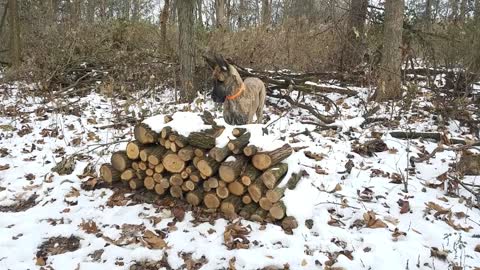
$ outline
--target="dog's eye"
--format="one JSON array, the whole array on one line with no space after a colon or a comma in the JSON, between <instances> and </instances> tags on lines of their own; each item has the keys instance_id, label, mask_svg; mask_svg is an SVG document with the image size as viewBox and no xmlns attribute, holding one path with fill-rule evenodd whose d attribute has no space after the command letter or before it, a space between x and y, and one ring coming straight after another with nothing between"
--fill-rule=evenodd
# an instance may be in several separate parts
<instances>
[{"instance_id":1,"label":"dog's eye","mask_svg":"<svg viewBox=\"0 0 480 270\"><path fill-rule=\"evenodd\" d=\"M217 78L217 83L221 83L220 84L224 82L222 81L218 79Z\"/></svg>"}]
</instances>

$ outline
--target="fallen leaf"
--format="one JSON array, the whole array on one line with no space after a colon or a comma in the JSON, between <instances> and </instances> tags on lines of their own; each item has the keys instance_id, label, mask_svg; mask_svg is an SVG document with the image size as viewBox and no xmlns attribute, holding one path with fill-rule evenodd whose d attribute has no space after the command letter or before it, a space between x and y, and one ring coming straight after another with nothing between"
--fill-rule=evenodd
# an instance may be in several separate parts
<instances>
[{"instance_id":1,"label":"fallen leaf","mask_svg":"<svg viewBox=\"0 0 480 270\"><path fill-rule=\"evenodd\" d=\"M36 260L36 265L39 266L45 266L46 264L46 260L42 257L37 257Z\"/></svg>"},{"instance_id":2,"label":"fallen leaf","mask_svg":"<svg viewBox=\"0 0 480 270\"><path fill-rule=\"evenodd\" d=\"M480 253L480 244L476 245L476 246L474 250L476 252Z\"/></svg>"},{"instance_id":3,"label":"fallen leaf","mask_svg":"<svg viewBox=\"0 0 480 270\"><path fill-rule=\"evenodd\" d=\"M87 221L81 221L83 222L79 224L79 227L84 231L89 234L94 234L98 232L99 232L99 230L96 224L93 220L89 220Z\"/></svg>"},{"instance_id":4,"label":"fallen leaf","mask_svg":"<svg viewBox=\"0 0 480 270\"><path fill-rule=\"evenodd\" d=\"M72 187L70 191L70 192L65 195L66 198L79 197L80 195L79 189L78 191L76 188Z\"/></svg>"},{"instance_id":5,"label":"fallen leaf","mask_svg":"<svg viewBox=\"0 0 480 270\"><path fill-rule=\"evenodd\" d=\"M369 211L363 214L364 220L365 221L368 228L384 228L388 227L384 222L379 219L377 219L375 214L373 211Z\"/></svg>"},{"instance_id":6,"label":"fallen leaf","mask_svg":"<svg viewBox=\"0 0 480 270\"><path fill-rule=\"evenodd\" d=\"M400 199L398 202L397 202L400 207L400 213L403 214L407 213L411 210L410 209L409 201Z\"/></svg>"},{"instance_id":7,"label":"fallen leaf","mask_svg":"<svg viewBox=\"0 0 480 270\"><path fill-rule=\"evenodd\" d=\"M0 165L0 171L7 170L11 167L10 166L9 164L4 164L6 165Z\"/></svg>"},{"instance_id":8,"label":"fallen leaf","mask_svg":"<svg viewBox=\"0 0 480 270\"><path fill-rule=\"evenodd\" d=\"M400 231L398 228L395 228L394 233L393 231L392 236L395 242L396 240L397 242L398 238L400 238L401 236L405 236L408 234L405 232Z\"/></svg>"},{"instance_id":9,"label":"fallen leaf","mask_svg":"<svg viewBox=\"0 0 480 270\"><path fill-rule=\"evenodd\" d=\"M434 257L439 259L443 261L445 261L447 259L448 253L446 251L442 251L435 247L431 247L431 257Z\"/></svg>"},{"instance_id":10,"label":"fallen leaf","mask_svg":"<svg viewBox=\"0 0 480 270\"><path fill-rule=\"evenodd\" d=\"M143 240L147 243L146 247L153 249L162 249L166 247L166 243L162 238L151 231L150 230L146 230L143 236Z\"/></svg>"},{"instance_id":11,"label":"fallen leaf","mask_svg":"<svg viewBox=\"0 0 480 270\"><path fill-rule=\"evenodd\" d=\"M335 188L330 191L327 191L327 193L334 193L342 190L342 189L341 185L337 183L335 187Z\"/></svg>"}]
</instances>

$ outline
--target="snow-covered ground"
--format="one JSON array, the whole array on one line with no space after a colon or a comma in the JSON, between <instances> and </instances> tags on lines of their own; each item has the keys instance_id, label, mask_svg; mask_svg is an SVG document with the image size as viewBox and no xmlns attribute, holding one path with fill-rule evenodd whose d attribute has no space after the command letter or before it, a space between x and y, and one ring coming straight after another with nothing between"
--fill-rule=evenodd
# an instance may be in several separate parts
<instances>
[{"instance_id":1,"label":"snow-covered ground","mask_svg":"<svg viewBox=\"0 0 480 270\"><path fill-rule=\"evenodd\" d=\"M122 149L132 137L132 123L116 129L113 125L141 115L153 115L183 111L215 110L215 106L201 96L192 104L170 105L174 95L169 91L160 91L152 97L142 97L143 93L136 93L126 99L112 99L93 93L85 97L68 99L70 104L53 102L25 93L27 87L8 89L2 87L0 113L0 269L162 269L261 269L267 267L271 269L452 269L454 265L467 269L480 269L480 252L474 250L480 243L480 209L472 207L476 199L461 187L451 190L443 175L458 158L458 153L451 151L438 152L433 158L412 168L408 158L425 150L431 152L438 144L427 140L400 140L387 135L382 137L389 150L376 153L371 157L352 152L352 144L372 140L372 131L385 132L389 130L378 124L362 125L366 107L364 102L368 89L352 88L361 93L356 97L346 98L336 94L329 94L341 111L341 117L333 124L338 129L315 131L317 126L311 124L312 118L306 111L288 108L284 103L270 98L266 113L270 118L266 124L269 134L263 142L286 141L298 150L288 159L290 171L304 169L307 173L295 189L286 193L287 214L297 218L299 227L288 235L278 225L257 223L241 220L240 226L247 229L248 249L228 249L223 236L227 227L238 220L231 221L187 210L184 219L178 217L176 202L152 197L141 201L126 189L106 187L96 181L98 166L108 161L112 151ZM400 111L382 106L374 117L388 117L392 130L438 131L435 121L421 108L431 105L427 91L414 101L414 109L393 120ZM51 171L61 160L73 155L75 159L74 171L63 175ZM453 121L446 129L452 137L466 138L466 128ZM314 98L306 98L322 112L335 110L316 103ZM136 262L154 262L152 268L130 267ZM479 177L465 177L464 182L479 186ZM305 156L306 150L319 155L318 161ZM351 172L346 172L345 164L350 160L354 163ZM262 126L253 124L249 129L261 133ZM408 178L408 194L400 181ZM190 120L185 131L197 127ZM224 124L221 113L217 112L218 121ZM227 140L223 137L217 142L224 145Z\"/></svg>"}]
</instances>

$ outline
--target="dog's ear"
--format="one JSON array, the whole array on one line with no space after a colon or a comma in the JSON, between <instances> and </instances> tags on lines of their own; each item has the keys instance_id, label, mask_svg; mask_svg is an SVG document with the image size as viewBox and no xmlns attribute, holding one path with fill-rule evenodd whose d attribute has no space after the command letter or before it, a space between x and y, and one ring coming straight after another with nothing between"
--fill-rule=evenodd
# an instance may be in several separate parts
<instances>
[{"instance_id":1,"label":"dog's ear","mask_svg":"<svg viewBox=\"0 0 480 270\"><path fill-rule=\"evenodd\" d=\"M204 55L203 57L211 69L214 70L217 65L218 67L218 65L215 60Z\"/></svg>"},{"instance_id":2,"label":"dog's ear","mask_svg":"<svg viewBox=\"0 0 480 270\"><path fill-rule=\"evenodd\" d=\"M223 58L223 56L216 54L215 57L216 62L220 68L224 71L228 71L228 65L227 61Z\"/></svg>"}]
</instances>

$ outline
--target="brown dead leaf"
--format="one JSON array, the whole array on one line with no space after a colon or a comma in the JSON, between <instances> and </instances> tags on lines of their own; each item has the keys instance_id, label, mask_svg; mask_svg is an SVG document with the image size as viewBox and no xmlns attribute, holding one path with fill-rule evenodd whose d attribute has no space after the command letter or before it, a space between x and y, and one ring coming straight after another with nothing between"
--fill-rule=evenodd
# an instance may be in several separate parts
<instances>
[{"instance_id":1,"label":"brown dead leaf","mask_svg":"<svg viewBox=\"0 0 480 270\"><path fill-rule=\"evenodd\" d=\"M406 236L408 234L405 232L400 231L398 228L395 228L394 232L392 234L393 240L396 241L402 236Z\"/></svg>"},{"instance_id":2,"label":"brown dead leaf","mask_svg":"<svg viewBox=\"0 0 480 270\"><path fill-rule=\"evenodd\" d=\"M410 208L409 201L400 199L399 198L398 202L397 202L400 207L400 213L403 214L410 212Z\"/></svg>"},{"instance_id":3,"label":"brown dead leaf","mask_svg":"<svg viewBox=\"0 0 480 270\"><path fill-rule=\"evenodd\" d=\"M474 250L476 252L480 253L480 244L476 245L476 246Z\"/></svg>"},{"instance_id":4,"label":"brown dead leaf","mask_svg":"<svg viewBox=\"0 0 480 270\"><path fill-rule=\"evenodd\" d=\"M443 261L445 261L447 259L448 253L446 251L442 251L435 247L431 247L431 257L434 257Z\"/></svg>"},{"instance_id":5,"label":"brown dead leaf","mask_svg":"<svg viewBox=\"0 0 480 270\"><path fill-rule=\"evenodd\" d=\"M46 259L42 257L37 257L36 259L36 263L34 263L38 266L45 266L46 264Z\"/></svg>"},{"instance_id":6,"label":"brown dead leaf","mask_svg":"<svg viewBox=\"0 0 480 270\"><path fill-rule=\"evenodd\" d=\"M143 236L143 240L146 242L146 246L151 249L162 249L166 247L167 245L165 241L159 236L157 235L153 232L149 230L146 230Z\"/></svg>"},{"instance_id":7,"label":"brown dead leaf","mask_svg":"<svg viewBox=\"0 0 480 270\"><path fill-rule=\"evenodd\" d=\"M238 221L229 225L225 228L224 237L224 243L227 247L229 250L236 249L248 249L250 246L250 242L247 237L251 230L249 227L245 227L241 225L241 220Z\"/></svg>"},{"instance_id":8,"label":"brown dead leaf","mask_svg":"<svg viewBox=\"0 0 480 270\"><path fill-rule=\"evenodd\" d=\"M334 193L342 190L342 189L341 185L337 183L335 187L335 188L330 191L327 191L327 193Z\"/></svg>"},{"instance_id":9,"label":"brown dead leaf","mask_svg":"<svg viewBox=\"0 0 480 270\"><path fill-rule=\"evenodd\" d=\"M229 265L228 270L236 270L235 264L236 260L236 257L232 257L229 261Z\"/></svg>"},{"instance_id":10,"label":"brown dead leaf","mask_svg":"<svg viewBox=\"0 0 480 270\"><path fill-rule=\"evenodd\" d=\"M72 187L70 191L64 196L67 198L75 198L80 196L80 194L79 190L75 189L77 188Z\"/></svg>"},{"instance_id":11,"label":"brown dead leaf","mask_svg":"<svg viewBox=\"0 0 480 270\"><path fill-rule=\"evenodd\" d=\"M6 165L0 165L0 171L8 170L10 167L10 165L8 164L4 164Z\"/></svg>"},{"instance_id":12,"label":"brown dead leaf","mask_svg":"<svg viewBox=\"0 0 480 270\"><path fill-rule=\"evenodd\" d=\"M28 180L34 180L36 178L34 174L30 173L28 175L27 173L24 177Z\"/></svg>"},{"instance_id":13,"label":"brown dead leaf","mask_svg":"<svg viewBox=\"0 0 480 270\"><path fill-rule=\"evenodd\" d=\"M99 232L99 230L96 224L93 220L89 220L87 221L82 221L82 223L78 225L82 230L89 234L95 234Z\"/></svg>"},{"instance_id":14,"label":"brown dead leaf","mask_svg":"<svg viewBox=\"0 0 480 270\"><path fill-rule=\"evenodd\" d=\"M365 221L368 228L384 228L389 227L381 220L376 218L376 216L374 212L373 211L369 211L363 214L364 221Z\"/></svg>"},{"instance_id":15,"label":"brown dead leaf","mask_svg":"<svg viewBox=\"0 0 480 270\"><path fill-rule=\"evenodd\" d=\"M324 159L324 155L322 154L314 153L310 151L305 151L304 153L306 157L307 157L316 161L320 161Z\"/></svg>"}]
</instances>

